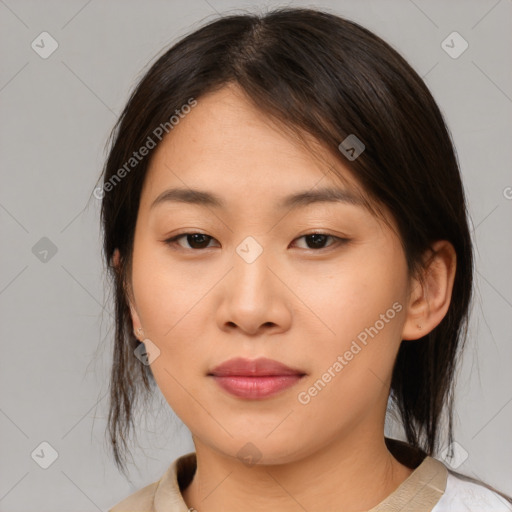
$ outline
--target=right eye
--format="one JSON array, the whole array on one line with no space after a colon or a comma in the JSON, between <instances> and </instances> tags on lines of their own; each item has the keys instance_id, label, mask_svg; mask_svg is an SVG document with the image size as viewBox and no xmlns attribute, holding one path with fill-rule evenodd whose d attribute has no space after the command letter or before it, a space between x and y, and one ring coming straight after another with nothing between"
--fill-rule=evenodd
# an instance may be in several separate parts
<instances>
[{"instance_id":1,"label":"right eye","mask_svg":"<svg viewBox=\"0 0 512 512\"><path fill-rule=\"evenodd\" d=\"M174 247L177 245L182 248L187 250L202 249L208 248L208 243L212 240L214 240L214 238L210 236L203 233L196 232L192 233L182 233L178 235L171 237L163 242L170 246ZM183 247L178 241L184 237L189 245L189 247Z\"/></svg>"}]
</instances>

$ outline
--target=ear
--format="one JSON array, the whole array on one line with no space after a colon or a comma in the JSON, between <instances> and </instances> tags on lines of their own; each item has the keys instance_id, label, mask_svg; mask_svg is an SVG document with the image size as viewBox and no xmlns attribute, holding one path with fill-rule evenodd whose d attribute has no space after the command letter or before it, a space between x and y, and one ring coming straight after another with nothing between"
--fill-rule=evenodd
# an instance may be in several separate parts
<instances>
[{"instance_id":1,"label":"ear","mask_svg":"<svg viewBox=\"0 0 512 512\"><path fill-rule=\"evenodd\" d=\"M139 336L137 332L138 329L141 328L141 322L138 314L132 300L131 294L124 292L129 305L133 328L134 333L137 338ZM113 266L117 269L119 268L120 260L120 253L117 247L114 251L112 258L112 262Z\"/></svg>"},{"instance_id":2,"label":"ear","mask_svg":"<svg viewBox=\"0 0 512 512\"><path fill-rule=\"evenodd\" d=\"M436 241L424 256L424 267L421 271L421 277L411 278L411 291L408 304L406 320L402 332L402 340L414 340L422 337L429 333L442 321L448 310L450 303L456 269L456 253L452 244L447 241Z\"/></svg>"},{"instance_id":3,"label":"ear","mask_svg":"<svg viewBox=\"0 0 512 512\"><path fill-rule=\"evenodd\" d=\"M119 269L120 259L120 253L118 249L116 248L114 251L114 252L111 259L112 265L114 267L115 267L117 271Z\"/></svg>"}]
</instances>

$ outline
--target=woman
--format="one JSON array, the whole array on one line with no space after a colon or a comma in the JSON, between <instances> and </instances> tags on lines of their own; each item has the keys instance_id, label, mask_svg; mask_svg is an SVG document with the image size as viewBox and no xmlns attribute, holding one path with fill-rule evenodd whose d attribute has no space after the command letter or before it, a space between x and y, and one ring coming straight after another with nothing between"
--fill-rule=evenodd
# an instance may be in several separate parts
<instances>
[{"instance_id":1,"label":"woman","mask_svg":"<svg viewBox=\"0 0 512 512\"><path fill-rule=\"evenodd\" d=\"M101 186L104 253L115 286L116 326L109 426L115 461L122 470L134 405L140 391L152 392L156 384L171 407L192 433L195 451L175 460L160 480L136 492L110 510L117 512L132 510L216 512L222 510L388 511L511 510L512 500L488 486L454 473L433 457L442 442L452 443L452 377L464 340L472 289L472 250L463 189L453 146L442 116L425 84L397 52L367 29L332 14L312 9L279 9L263 15L225 16L189 34L159 58L138 84L116 127ZM383 436L388 400L399 413L407 443ZM446 439L441 438L441 414L447 414Z\"/></svg>"}]
</instances>

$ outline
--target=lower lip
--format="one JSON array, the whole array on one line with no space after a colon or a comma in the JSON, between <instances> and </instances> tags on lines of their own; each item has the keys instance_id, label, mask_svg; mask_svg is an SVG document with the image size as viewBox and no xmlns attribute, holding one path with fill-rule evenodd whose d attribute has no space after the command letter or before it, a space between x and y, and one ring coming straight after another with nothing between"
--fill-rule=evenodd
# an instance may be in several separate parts
<instances>
[{"instance_id":1,"label":"lower lip","mask_svg":"<svg viewBox=\"0 0 512 512\"><path fill-rule=\"evenodd\" d=\"M266 376L255 377L239 376L212 376L215 381L226 391L237 397L252 399L261 399L269 397L278 393L296 384L303 376L295 374L293 375Z\"/></svg>"}]
</instances>

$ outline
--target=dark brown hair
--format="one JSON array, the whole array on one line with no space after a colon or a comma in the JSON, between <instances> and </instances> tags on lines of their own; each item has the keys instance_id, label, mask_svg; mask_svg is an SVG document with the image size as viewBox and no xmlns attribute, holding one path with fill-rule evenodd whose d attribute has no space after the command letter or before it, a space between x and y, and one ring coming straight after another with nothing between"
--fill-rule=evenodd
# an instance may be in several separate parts
<instances>
[{"instance_id":1,"label":"dark brown hair","mask_svg":"<svg viewBox=\"0 0 512 512\"><path fill-rule=\"evenodd\" d=\"M103 181L101 217L104 236L104 255L115 294L115 339L110 389L109 432L116 464L124 469L128 435L133 425L133 414L138 395L144 390L147 398L155 383L149 367L142 364L132 353L140 343L134 336L125 292L130 281L130 268L136 222L141 191L153 150L113 186L105 187L154 133L155 128L169 122L170 117L193 97L200 104L201 96L232 83L238 85L261 111L280 124L311 136L334 154L348 169L374 203L385 206L395 219L411 275L422 269L422 257L435 240L447 240L454 246L457 256L457 268L450 307L445 317L433 331L416 341L402 341L393 371L391 386L391 399L400 417L409 443L432 455L439 446L442 414L446 413L446 443L452 442L452 414L454 370L458 352L465 340L473 276L473 254L464 193L454 147L440 110L422 79L390 45L362 26L325 11L302 8L280 8L261 14L230 15L214 20L180 40L156 60L134 90L111 135L111 146L102 177ZM338 150L339 144L352 133L365 144L365 151L352 162ZM118 268L113 265L112 256L117 247L122 259Z\"/></svg>"}]
</instances>

